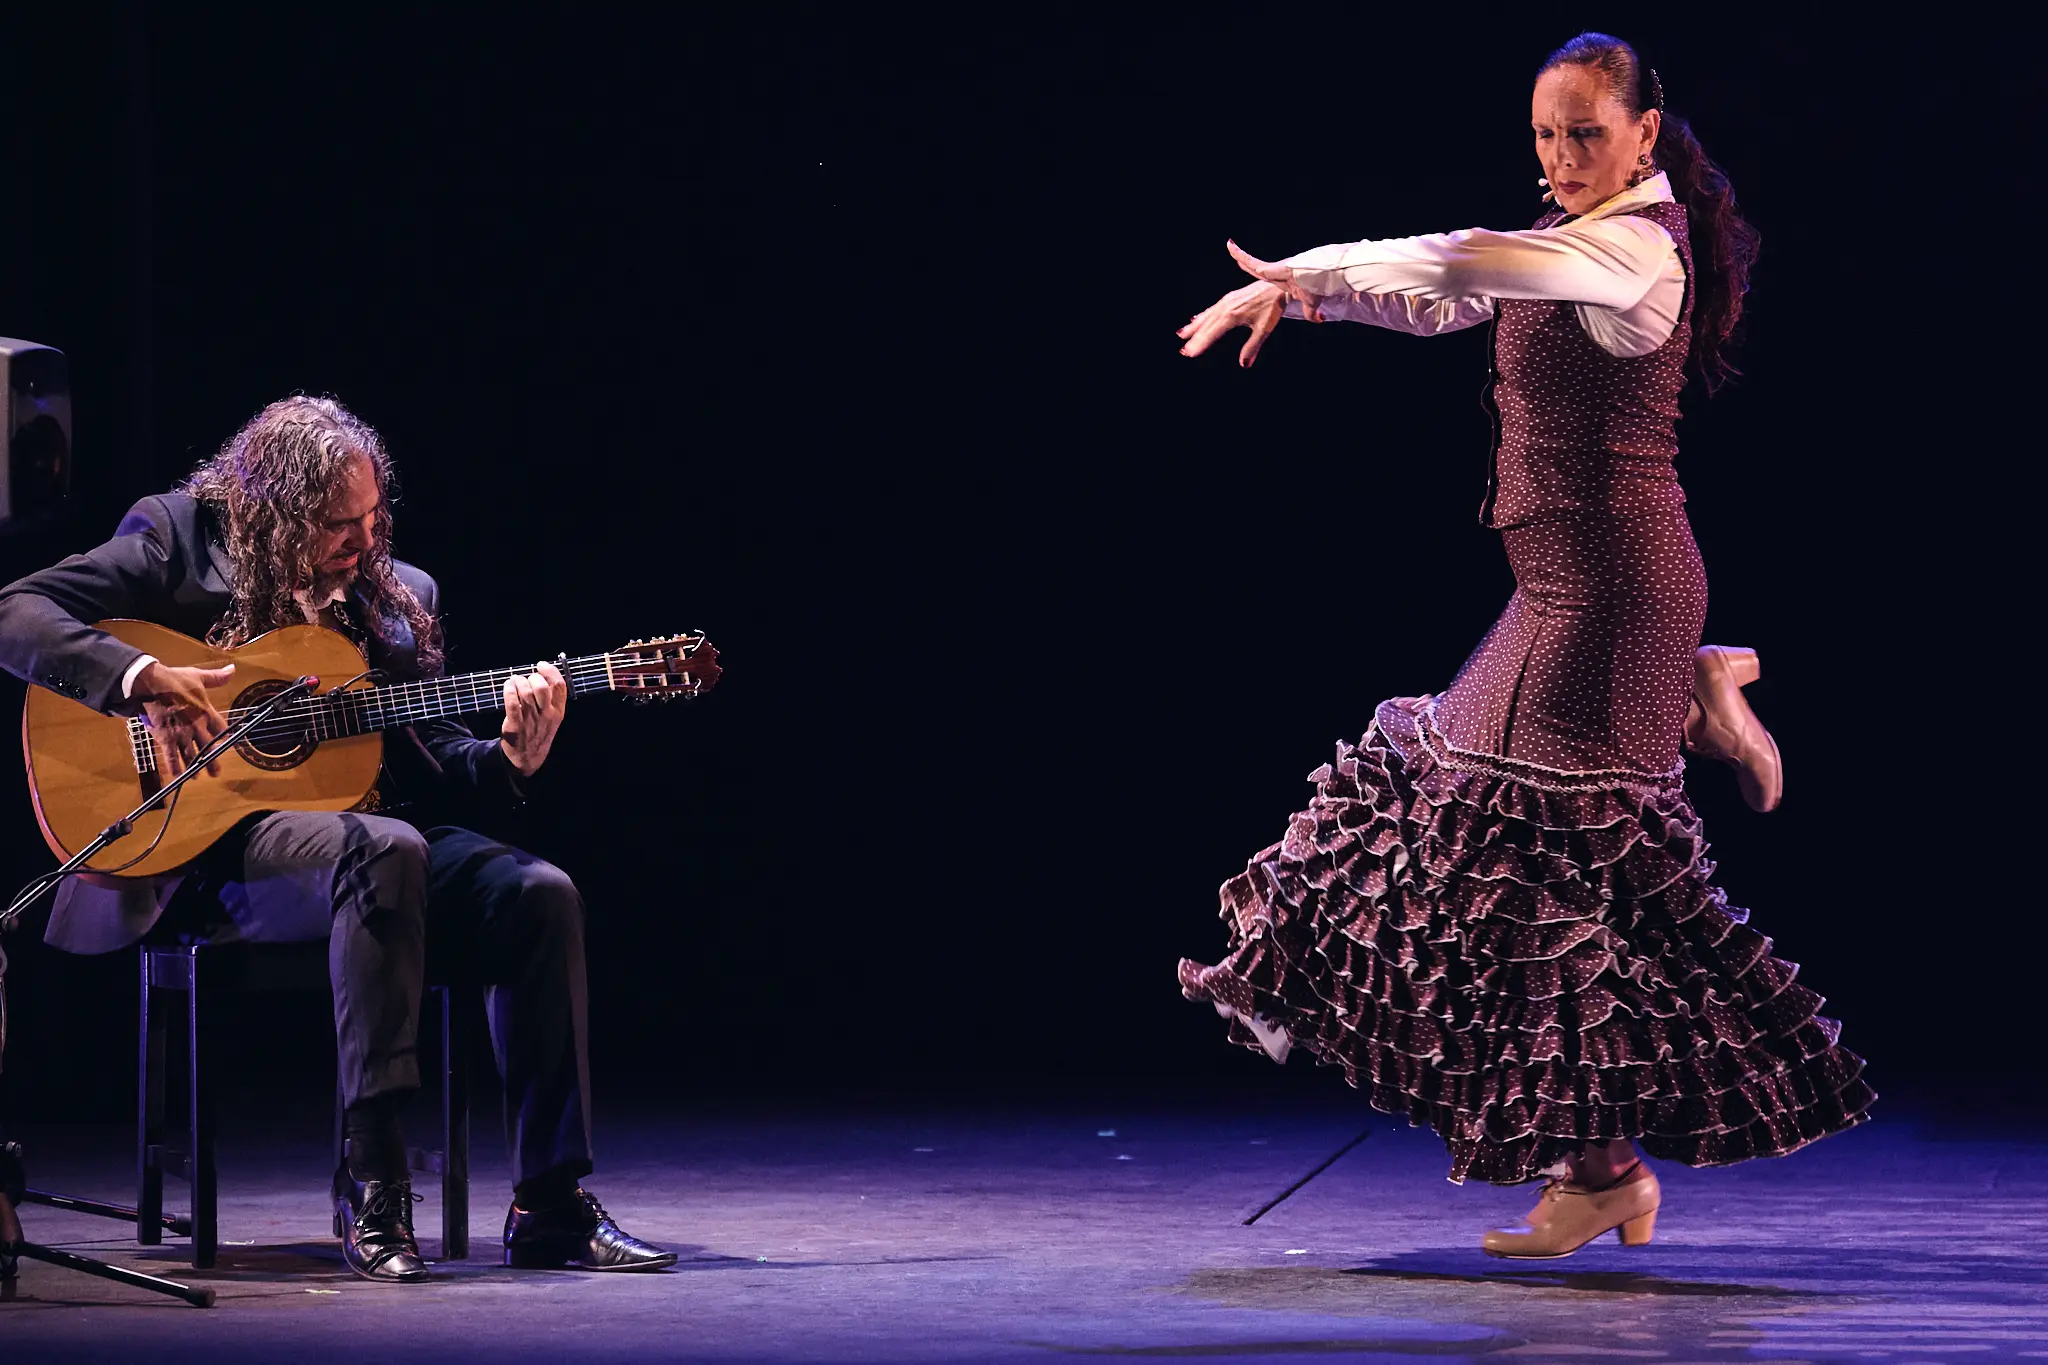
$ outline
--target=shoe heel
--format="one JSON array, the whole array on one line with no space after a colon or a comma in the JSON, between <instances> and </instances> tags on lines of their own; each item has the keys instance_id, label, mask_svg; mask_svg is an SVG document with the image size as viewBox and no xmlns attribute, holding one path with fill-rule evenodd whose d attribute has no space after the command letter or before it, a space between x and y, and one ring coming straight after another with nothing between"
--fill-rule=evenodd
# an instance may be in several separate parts
<instances>
[{"instance_id":1,"label":"shoe heel","mask_svg":"<svg viewBox=\"0 0 2048 1365\"><path fill-rule=\"evenodd\" d=\"M1713 646L1701 646L1699 653L1715 655L1727 669L1738 688L1747 686L1760 678L1760 658L1754 649L1743 647Z\"/></svg>"},{"instance_id":2,"label":"shoe heel","mask_svg":"<svg viewBox=\"0 0 2048 1365\"><path fill-rule=\"evenodd\" d=\"M1632 1247L1648 1245L1652 1240L1657 1213L1654 1209L1652 1211L1623 1223L1617 1228L1617 1235L1622 1245Z\"/></svg>"},{"instance_id":3,"label":"shoe heel","mask_svg":"<svg viewBox=\"0 0 2048 1365\"><path fill-rule=\"evenodd\" d=\"M522 1269L560 1269L568 1265L568 1258L558 1253L551 1253L542 1248L507 1246L504 1251L503 1263L507 1268Z\"/></svg>"},{"instance_id":4,"label":"shoe heel","mask_svg":"<svg viewBox=\"0 0 2048 1365\"><path fill-rule=\"evenodd\" d=\"M332 1220L333 1234L336 1238L344 1238L346 1234L346 1220L342 1210L343 1206L338 1203Z\"/></svg>"}]
</instances>

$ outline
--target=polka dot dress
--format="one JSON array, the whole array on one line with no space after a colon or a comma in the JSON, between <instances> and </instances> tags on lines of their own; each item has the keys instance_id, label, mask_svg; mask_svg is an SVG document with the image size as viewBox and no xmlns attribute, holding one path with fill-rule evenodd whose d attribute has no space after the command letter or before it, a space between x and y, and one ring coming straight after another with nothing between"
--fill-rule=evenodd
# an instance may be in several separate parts
<instances>
[{"instance_id":1,"label":"polka dot dress","mask_svg":"<svg viewBox=\"0 0 2048 1365\"><path fill-rule=\"evenodd\" d=\"M1518 586L1500 618L1433 708L1441 733L1456 747L1565 772L1612 770L1675 781L1681 766L1679 752L1707 603L1706 579L1685 515L1675 510L1609 517L1574 516L1508 528L1502 534Z\"/></svg>"},{"instance_id":2,"label":"polka dot dress","mask_svg":"<svg viewBox=\"0 0 2048 1365\"><path fill-rule=\"evenodd\" d=\"M1505 300L1498 305L1495 346L1500 437L1482 519L1501 530L1517 585L1505 611L1443 695L1385 701L1364 737L1312 775L1316 799L1221 892L1233 949L1221 964L1180 963L1182 992L1228 1017L1233 1040L1283 1059L1294 1047L1337 1067L1379 1108L1435 1128L1452 1153L1451 1178L1514 1183L1538 1177L1588 1140L1631 1137L1650 1155L1703 1166L1785 1153L1862 1121L1875 1096L1821 1003L1713 882L1706 841L1680 783L1682 730L1708 598L1674 469L1678 400L1690 339L1690 292L1676 332L1659 350L1617 359L1586 337L1571 303ZM1670 231L1689 279L1693 268L1683 207L1658 203L1636 211Z\"/></svg>"}]
</instances>

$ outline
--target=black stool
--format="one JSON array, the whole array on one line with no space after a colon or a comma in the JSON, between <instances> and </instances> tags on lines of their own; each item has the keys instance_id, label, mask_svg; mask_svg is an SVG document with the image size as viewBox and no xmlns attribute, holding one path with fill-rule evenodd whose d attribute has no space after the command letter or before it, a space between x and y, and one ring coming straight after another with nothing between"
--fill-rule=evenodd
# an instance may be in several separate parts
<instances>
[{"instance_id":1,"label":"black stool","mask_svg":"<svg viewBox=\"0 0 2048 1365\"><path fill-rule=\"evenodd\" d=\"M241 944L213 947L202 944L143 945L140 952L141 978L138 1083L138 1193L135 1217L138 1243L158 1245L165 1230L179 1231L179 1220L163 1217L163 1186L166 1175L187 1181L190 1188L192 1265L200 1269L216 1264L218 1239L213 1078L202 1039L199 981L201 958L208 960L208 978L246 990L285 989L314 985L309 945ZM438 1149L408 1148L410 1169L441 1176L441 1260L465 1260L468 1255L469 1108L464 1059L465 1034L449 987L433 986L431 999L439 1003L442 1142ZM167 1144L165 1112L168 1027L165 1011L152 1008L157 991L185 993L186 1131L183 1151ZM337 1167L343 1158L342 1104L337 1084L334 1137ZM318 945L317 987L327 990L326 944Z\"/></svg>"}]
</instances>

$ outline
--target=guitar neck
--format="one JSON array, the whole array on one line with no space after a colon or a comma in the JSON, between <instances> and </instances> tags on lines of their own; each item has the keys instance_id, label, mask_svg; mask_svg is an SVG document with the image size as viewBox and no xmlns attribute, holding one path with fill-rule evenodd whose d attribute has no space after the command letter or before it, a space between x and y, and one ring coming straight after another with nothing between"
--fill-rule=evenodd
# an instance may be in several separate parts
<instances>
[{"instance_id":1,"label":"guitar neck","mask_svg":"<svg viewBox=\"0 0 2048 1365\"><path fill-rule=\"evenodd\" d=\"M321 694L291 708L295 715L307 719L316 737L332 738L393 729L425 720L491 712L503 709L503 690L507 680L532 674L535 668L530 665ZM611 654L599 654L558 662L572 695L611 690L627 690L615 680Z\"/></svg>"},{"instance_id":2,"label":"guitar neck","mask_svg":"<svg viewBox=\"0 0 2048 1365\"><path fill-rule=\"evenodd\" d=\"M281 772L307 760L320 741L381 732L428 720L503 710L503 688L510 679L531 675L539 665L516 667L292 697L255 726L239 749L245 760L268 772ZM555 661L573 695L609 690L643 702L700 696L715 685L720 675L717 650L699 633L632 641L615 651ZM159 745L142 716L125 719L136 771L146 775L156 770ZM288 683L280 676L251 684L225 716L230 725L240 724Z\"/></svg>"}]
</instances>

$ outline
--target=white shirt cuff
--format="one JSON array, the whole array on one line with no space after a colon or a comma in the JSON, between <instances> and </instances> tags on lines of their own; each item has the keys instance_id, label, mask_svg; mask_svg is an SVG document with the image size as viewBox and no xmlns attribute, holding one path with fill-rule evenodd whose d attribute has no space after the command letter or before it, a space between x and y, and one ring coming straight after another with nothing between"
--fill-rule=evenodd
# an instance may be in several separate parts
<instances>
[{"instance_id":1,"label":"white shirt cuff","mask_svg":"<svg viewBox=\"0 0 2048 1365\"><path fill-rule=\"evenodd\" d=\"M122 679L122 695L124 699L132 699L134 683L140 675L149 665L158 661L155 656L146 653L141 655L129 666Z\"/></svg>"}]
</instances>

